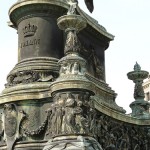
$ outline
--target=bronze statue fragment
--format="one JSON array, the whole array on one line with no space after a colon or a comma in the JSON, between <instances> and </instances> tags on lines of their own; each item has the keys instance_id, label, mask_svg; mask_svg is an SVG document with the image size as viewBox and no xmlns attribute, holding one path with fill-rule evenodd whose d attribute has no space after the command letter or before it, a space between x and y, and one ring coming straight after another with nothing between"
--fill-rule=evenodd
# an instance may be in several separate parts
<instances>
[{"instance_id":1,"label":"bronze statue fragment","mask_svg":"<svg viewBox=\"0 0 150 150\"><path fill-rule=\"evenodd\" d=\"M86 5L86 6L91 13L93 12L94 8L93 0L84 0Z\"/></svg>"},{"instance_id":2,"label":"bronze statue fragment","mask_svg":"<svg viewBox=\"0 0 150 150\"><path fill-rule=\"evenodd\" d=\"M86 6L91 13L93 12L94 8L93 0L84 0L86 5ZM76 8L76 4L78 3L78 0L67 0L68 4L70 4L72 6L70 10L69 11L70 13L74 13L74 9Z\"/></svg>"}]
</instances>

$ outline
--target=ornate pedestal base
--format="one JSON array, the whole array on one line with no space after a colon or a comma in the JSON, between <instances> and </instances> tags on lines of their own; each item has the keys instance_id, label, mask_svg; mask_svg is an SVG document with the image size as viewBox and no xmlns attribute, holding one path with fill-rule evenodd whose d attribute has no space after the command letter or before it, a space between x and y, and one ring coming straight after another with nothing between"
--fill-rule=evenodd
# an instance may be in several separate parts
<instances>
[{"instance_id":1,"label":"ornate pedestal base","mask_svg":"<svg viewBox=\"0 0 150 150\"><path fill-rule=\"evenodd\" d=\"M63 149L64 150L103 150L100 145L94 138L87 136L83 136L79 135L81 136L64 136L56 137L48 141L46 145L43 150L59 150Z\"/></svg>"}]
</instances>

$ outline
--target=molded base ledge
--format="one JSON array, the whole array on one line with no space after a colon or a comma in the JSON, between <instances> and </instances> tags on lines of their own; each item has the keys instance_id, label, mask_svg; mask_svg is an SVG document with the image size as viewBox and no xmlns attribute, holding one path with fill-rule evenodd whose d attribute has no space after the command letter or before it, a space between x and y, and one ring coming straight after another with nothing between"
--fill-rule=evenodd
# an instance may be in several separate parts
<instances>
[{"instance_id":1,"label":"molded base ledge","mask_svg":"<svg viewBox=\"0 0 150 150\"><path fill-rule=\"evenodd\" d=\"M67 150L103 150L99 143L93 138L92 137L84 136L79 135L81 136L68 136L56 137L52 139L49 140L43 150L58 150L62 149Z\"/></svg>"},{"instance_id":2,"label":"molded base ledge","mask_svg":"<svg viewBox=\"0 0 150 150\"><path fill-rule=\"evenodd\" d=\"M37 82L37 83L28 84L27 86L27 84L14 86L9 88L4 89L0 96L0 104L16 101L20 101L21 99L21 101L26 100L38 99L39 100L43 98L46 98L51 97L51 92L49 88L49 87L51 83L49 82L40 82L42 83Z\"/></svg>"},{"instance_id":3,"label":"molded base ledge","mask_svg":"<svg viewBox=\"0 0 150 150\"><path fill-rule=\"evenodd\" d=\"M70 75L72 76L67 76L67 80L64 78L65 79L61 78L60 78L51 84L50 86L52 93L56 91L69 89L79 89L91 91L95 88L94 87L92 83L92 82L89 81L83 76ZM76 78L74 77L76 76ZM94 93L93 91L92 93Z\"/></svg>"},{"instance_id":4,"label":"molded base ledge","mask_svg":"<svg viewBox=\"0 0 150 150\"><path fill-rule=\"evenodd\" d=\"M33 142L20 142L16 143L15 147L13 148L16 150L42 150L45 145L46 141L40 141L36 142L32 141ZM0 150L7 150L7 146L5 145L1 145L0 148Z\"/></svg>"},{"instance_id":5,"label":"molded base ledge","mask_svg":"<svg viewBox=\"0 0 150 150\"><path fill-rule=\"evenodd\" d=\"M51 57L33 57L31 58L23 59L22 61L18 62L11 72L8 74L13 74L19 71L30 70L36 70L40 71L38 70L45 71L43 70L47 71L51 71L58 72L59 70L59 68L57 64L59 59L58 59Z\"/></svg>"}]
</instances>

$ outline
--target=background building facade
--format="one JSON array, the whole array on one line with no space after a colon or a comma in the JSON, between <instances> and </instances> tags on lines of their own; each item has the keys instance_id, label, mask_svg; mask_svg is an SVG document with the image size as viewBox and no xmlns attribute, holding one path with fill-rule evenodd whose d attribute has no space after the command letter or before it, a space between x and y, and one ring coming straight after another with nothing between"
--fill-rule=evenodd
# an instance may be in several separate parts
<instances>
[{"instance_id":1,"label":"background building facade","mask_svg":"<svg viewBox=\"0 0 150 150\"><path fill-rule=\"evenodd\" d=\"M143 87L145 95L145 99L146 101L150 101L150 78L149 78L143 83Z\"/></svg>"}]
</instances>

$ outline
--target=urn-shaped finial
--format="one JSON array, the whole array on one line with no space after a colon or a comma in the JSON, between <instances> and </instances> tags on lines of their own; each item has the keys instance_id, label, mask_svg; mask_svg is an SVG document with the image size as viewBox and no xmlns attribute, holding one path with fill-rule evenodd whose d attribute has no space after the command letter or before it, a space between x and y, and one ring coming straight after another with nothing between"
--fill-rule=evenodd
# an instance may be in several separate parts
<instances>
[{"instance_id":1,"label":"urn-shaped finial","mask_svg":"<svg viewBox=\"0 0 150 150\"><path fill-rule=\"evenodd\" d=\"M136 62L136 64L134 66L134 71L132 71L127 74L128 78L134 82L135 83L134 94L135 101L130 104L130 106L132 110L131 116L136 117L142 119L149 119L150 117L149 110L150 104L148 102L144 100L145 95L144 94L143 85L142 87L143 81L143 80L147 78L149 73L147 71L141 70L141 69L140 65Z\"/></svg>"},{"instance_id":2,"label":"urn-shaped finial","mask_svg":"<svg viewBox=\"0 0 150 150\"><path fill-rule=\"evenodd\" d=\"M140 65L136 62L136 64L134 66L134 71L140 71L141 69Z\"/></svg>"}]
</instances>

